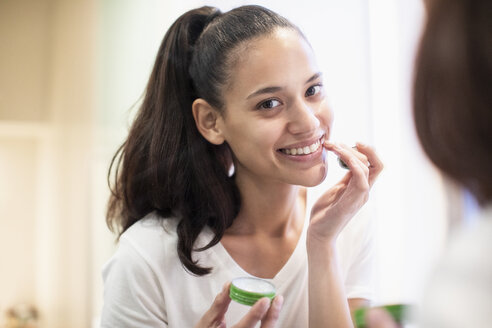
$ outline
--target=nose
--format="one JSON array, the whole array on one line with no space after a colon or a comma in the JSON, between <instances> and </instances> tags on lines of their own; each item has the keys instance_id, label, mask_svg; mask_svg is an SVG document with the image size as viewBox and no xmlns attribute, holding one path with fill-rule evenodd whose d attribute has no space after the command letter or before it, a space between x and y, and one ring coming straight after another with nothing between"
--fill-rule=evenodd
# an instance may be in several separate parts
<instances>
[{"instance_id":1,"label":"nose","mask_svg":"<svg viewBox=\"0 0 492 328\"><path fill-rule=\"evenodd\" d=\"M287 127L289 132L293 134L300 134L309 133L315 131L319 128L321 123L318 111L317 105L309 104L304 100L300 100L293 104L289 111L289 122Z\"/></svg>"}]
</instances>

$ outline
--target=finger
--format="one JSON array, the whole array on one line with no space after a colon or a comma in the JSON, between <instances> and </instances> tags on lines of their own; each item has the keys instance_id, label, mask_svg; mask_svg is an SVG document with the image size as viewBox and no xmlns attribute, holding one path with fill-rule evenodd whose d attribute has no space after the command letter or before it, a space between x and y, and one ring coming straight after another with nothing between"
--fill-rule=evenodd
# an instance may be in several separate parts
<instances>
[{"instance_id":1,"label":"finger","mask_svg":"<svg viewBox=\"0 0 492 328\"><path fill-rule=\"evenodd\" d=\"M212 326L214 327L221 324L224 318L226 312L231 301L229 297L229 292L230 282L224 284L222 291L215 298L213 303L207 312L205 313L200 321L201 324L208 327Z\"/></svg>"},{"instance_id":2,"label":"finger","mask_svg":"<svg viewBox=\"0 0 492 328\"><path fill-rule=\"evenodd\" d=\"M371 165L370 164L367 156L363 153L359 151L357 146L350 147L344 144L340 144L341 147L350 151L363 163L367 166Z\"/></svg>"},{"instance_id":3,"label":"finger","mask_svg":"<svg viewBox=\"0 0 492 328\"><path fill-rule=\"evenodd\" d=\"M324 193L322 195L316 202L312 207L311 212L312 213L318 212L324 208L327 208L331 205L335 203L341 198L345 191L350 181L352 174L349 170L348 173L336 184Z\"/></svg>"},{"instance_id":4,"label":"finger","mask_svg":"<svg viewBox=\"0 0 492 328\"><path fill-rule=\"evenodd\" d=\"M277 295L274 299L268 311L262 321L261 328L274 328L279 316L283 303L283 298L281 295Z\"/></svg>"},{"instance_id":5,"label":"finger","mask_svg":"<svg viewBox=\"0 0 492 328\"><path fill-rule=\"evenodd\" d=\"M368 179L369 175L369 170L368 166L363 163L352 151L338 144L330 144L326 146L327 149L332 151L344 161L347 165L352 173L352 178L349 183L355 184L360 189L366 190L369 185Z\"/></svg>"},{"instance_id":6,"label":"finger","mask_svg":"<svg viewBox=\"0 0 492 328\"><path fill-rule=\"evenodd\" d=\"M270 306L271 302L269 298L264 297L255 303L245 316L241 320L238 324L233 327L236 328L254 328L258 322L260 322L265 316Z\"/></svg>"},{"instance_id":7,"label":"finger","mask_svg":"<svg viewBox=\"0 0 492 328\"><path fill-rule=\"evenodd\" d=\"M364 154L360 152L354 147L350 147L344 144L340 143L329 143L325 142L325 148L332 151L344 161L347 160L348 162L349 158L357 158L360 163L366 165L364 166L369 166L369 162L367 156Z\"/></svg>"},{"instance_id":8,"label":"finger","mask_svg":"<svg viewBox=\"0 0 492 328\"><path fill-rule=\"evenodd\" d=\"M383 309L375 308L370 310L366 313L365 320L368 328L398 328L398 324L396 323L388 312Z\"/></svg>"},{"instance_id":9,"label":"finger","mask_svg":"<svg viewBox=\"0 0 492 328\"><path fill-rule=\"evenodd\" d=\"M378 155L376 153L374 149L370 146L366 145L362 143L357 143L357 147L359 151L365 155L368 159L370 164L369 169L370 169L369 174L369 184L372 186L375 181L380 173L383 169L384 166Z\"/></svg>"},{"instance_id":10,"label":"finger","mask_svg":"<svg viewBox=\"0 0 492 328\"><path fill-rule=\"evenodd\" d=\"M350 152L356 156L359 160L367 166L370 166L369 161L366 155L358 151L357 146L350 147L342 143L333 143L326 141L325 141L324 145L326 149L331 149L331 147L336 146L337 146L346 150ZM348 169L349 168L344 165L344 163L340 163L344 168Z\"/></svg>"}]
</instances>

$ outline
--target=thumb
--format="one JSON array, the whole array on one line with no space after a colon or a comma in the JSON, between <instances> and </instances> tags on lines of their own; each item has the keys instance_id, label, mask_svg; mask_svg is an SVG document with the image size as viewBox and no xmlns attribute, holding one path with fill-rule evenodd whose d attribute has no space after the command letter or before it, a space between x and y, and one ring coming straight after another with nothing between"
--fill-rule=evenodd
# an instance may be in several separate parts
<instances>
[{"instance_id":1,"label":"thumb","mask_svg":"<svg viewBox=\"0 0 492 328\"><path fill-rule=\"evenodd\" d=\"M264 297L255 303L244 317L240 320L241 321L232 328L254 328L265 316L270 306L270 302L271 302L269 298Z\"/></svg>"},{"instance_id":2,"label":"thumb","mask_svg":"<svg viewBox=\"0 0 492 328\"><path fill-rule=\"evenodd\" d=\"M230 283L226 283L223 287L222 291L215 297L214 301L207 312L203 315L198 324L195 328L202 327L224 327L223 322L225 314L231 301L229 297L229 289Z\"/></svg>"}]
</instances>

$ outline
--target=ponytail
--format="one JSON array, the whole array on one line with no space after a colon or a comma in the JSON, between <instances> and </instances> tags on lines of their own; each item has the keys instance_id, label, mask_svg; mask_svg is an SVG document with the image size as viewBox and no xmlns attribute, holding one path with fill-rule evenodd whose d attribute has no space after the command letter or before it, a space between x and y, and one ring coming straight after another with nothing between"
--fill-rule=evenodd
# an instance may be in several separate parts
<instances>
[{"instance_id":1,"label":"ponytail","mask_svg":"<svg viewBox=\"0 0 492 328\"><path fill-rule=\"evenodd\" d=\"M181 16L168 30L159 49L154 67L147 86L144 99L126 140L114 156L108 176L115 170L115 179L108 207L106 221L112 231L117 231L119 236L132 225L149 213L155 211L165 220L171 217L180 218L177 230L178 239L177 250L181 262L188 271L197 275L208 274L212 269L199 266L192 258L193 251L202 251L218 243L239 212L240 204L240 195L233 176L229 178L228 171L232 156L226 143L218 146L207 142L197 130L191 109L193 101L199 97L203 98L218 110L222 110L221 89L227 82L231 51L241 42L271 31L277 26L294 27L288 21L263 7L255 6L243 6L223 15L217 8L205 7L192 10ZM194 250L195 241L205 226L210 227L215 237L205 246Z\"/></svg>"}]
</instances>

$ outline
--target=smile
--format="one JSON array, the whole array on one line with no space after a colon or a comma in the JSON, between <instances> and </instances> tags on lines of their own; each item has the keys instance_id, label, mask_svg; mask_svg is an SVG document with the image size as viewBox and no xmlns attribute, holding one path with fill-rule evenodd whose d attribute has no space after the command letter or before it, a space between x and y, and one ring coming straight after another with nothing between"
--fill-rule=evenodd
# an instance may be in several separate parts
<instances>
[{"instance_id":1,"label":"smile","mask_svg":"<svg viewBox=\"0 0 492 328\"><path fill-rule=\"evenodd\" d=\"M299 156L301 156L308 155L317 151L321 145L323 141L324 137L320 138L322 139L319 139L314 143L310 145L302 147L292 148L288 148L280 149L281 152L288 155Z\"/></svg>"}]
</instances>

